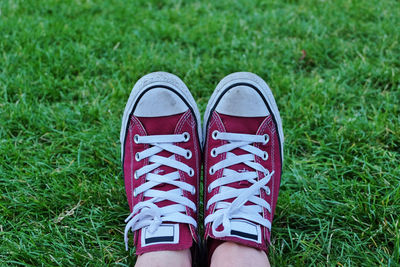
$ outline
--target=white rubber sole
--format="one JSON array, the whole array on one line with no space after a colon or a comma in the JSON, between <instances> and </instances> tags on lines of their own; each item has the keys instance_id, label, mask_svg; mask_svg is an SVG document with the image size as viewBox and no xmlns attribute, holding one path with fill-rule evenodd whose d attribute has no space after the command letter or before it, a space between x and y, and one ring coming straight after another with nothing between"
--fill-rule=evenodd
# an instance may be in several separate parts
<instances>
[{"instance_id":1,"label":"white rubber sole","mask_svg":"<svg viewBox=\"0 0 400 267\"><path fill-rule=\"evenodd\" d=\"M261 78L255 74L248 72L237 72L228 75L221 80L214 91L208 102L204 116L203 135L205 138L207 123L211 112L215 107L220 96L223 93L231 86L235 84L241 83L245 83L250 84L257 88L261 92L263 96L266 100L276 121L278 129L281 145L281 149L282 161L283 159L283 150L284 138L281 117L275 100L273 96L272 92L266 82Z\"/></svg>"},{"instance_id":2,"label":"white rubber sole","mask_svg":"<svg viewBox=\"0 0 400 267\"><path fill-rule=\"evenodd\" d=\"M187 87L181 79L175 75L165 72L154 72L146 75L139 79L136 83L131 91L130 95L125 107L122 119L121 132L120 130L121 153L121 161L123 160L124 146L126 131L129 121L129 117L132 112L134 107L138 100L142 95L144 91L153 86L166 86L172 89L175 93L179 95L186 100L190 107L193 111L196 118L198 129L198 133L200 144L203 144L202 138L201 123L200 114L196 102Z\"/></svg>"}]
</instances>

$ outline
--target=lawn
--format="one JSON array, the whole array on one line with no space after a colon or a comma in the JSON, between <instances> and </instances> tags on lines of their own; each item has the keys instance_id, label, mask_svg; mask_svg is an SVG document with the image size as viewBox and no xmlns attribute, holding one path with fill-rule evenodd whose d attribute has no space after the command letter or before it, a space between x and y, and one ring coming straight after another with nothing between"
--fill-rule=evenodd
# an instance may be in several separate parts
<instances>
[{"instance_id":1,"label":"lawn","mask_svg":"<svg viewBox=\"0 0 400 267\"><path fill-rule=\"evenodd\" d=\"M362 0L208 1L40 0L0 0L0 265L46 266L51 265L79 266L134 265L134 249L125 252L123 240L124 219L129 213L121 170L119 132L124 105L135 81L148 72L163 70L177 74L187 84L203 113L208 99L219 80L229 73L237 71L251 71L263 77L273 90L282 116L285 136L285 162L279 201L274 222L270 260L273 266L400 266L400 2L396 0Z\"/></svg>"}]
</instances>

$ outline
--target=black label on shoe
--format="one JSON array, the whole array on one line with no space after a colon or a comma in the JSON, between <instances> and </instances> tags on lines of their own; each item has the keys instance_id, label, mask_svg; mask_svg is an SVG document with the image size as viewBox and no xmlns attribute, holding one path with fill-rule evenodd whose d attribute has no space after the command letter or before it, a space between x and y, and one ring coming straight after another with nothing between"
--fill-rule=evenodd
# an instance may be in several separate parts
<instances>
[{"instance_id":1,"label":"black label on shoe","mask_svg":"<svg viewBox=\"0 0 400 267\"><path fill-rule=\"evenodd\" d=\"M158 228L157 230L152 233L151 234L149 230L148 227L143 228L141 234L141 243L142 247L149 246L147 245L164 244L175 244L179 243L179 224L161 224Z\"/></svg>"},{"instance_id":2,"label":"black label on shoe","mask_svg":"<svg viewBox=\"0 0 400 267\"><path fill-rule=\"evenodd\" d=\"M233 236L243 239L248 240L259 243L261 243L261 230L260 226L251 222L244 220L237 219L233 219L229 222L231 222L231 230L230 235Z\"/></svg>"}]
</instances>

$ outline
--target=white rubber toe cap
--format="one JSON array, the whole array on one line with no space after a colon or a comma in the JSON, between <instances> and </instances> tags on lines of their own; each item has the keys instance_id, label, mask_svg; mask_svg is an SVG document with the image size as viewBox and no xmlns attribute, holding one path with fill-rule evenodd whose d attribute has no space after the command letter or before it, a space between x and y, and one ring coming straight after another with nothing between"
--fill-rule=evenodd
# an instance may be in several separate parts
<instances>
[{"instance_id":1,"label":"white rubber toe cap","mask_svg":"<svg viewBox=\"0 0 400 267\"><path fill-rule=\"evenodd\" d=\"M144 94L140 99L134 112L134 115L140 117L156 117L173 115L182 113L188 110L188 107L178 95L171 91L167 89L163 88L153 88Z\"/></svg>"},{"instance_id":2,"label":"white rubber toe cap","mask_svg":"<svg viewBox=\"0 0 400 267\"><path fill-rule=\"evenodd\" d=\"M224 94L217 105L216 109L215 109L218 113L227 115L243 117L264 117L270 115L267 107L259 93L254 89L250 87L240 85L242 86L237 86L231 89Z\"/></svg>"}]
</instances>

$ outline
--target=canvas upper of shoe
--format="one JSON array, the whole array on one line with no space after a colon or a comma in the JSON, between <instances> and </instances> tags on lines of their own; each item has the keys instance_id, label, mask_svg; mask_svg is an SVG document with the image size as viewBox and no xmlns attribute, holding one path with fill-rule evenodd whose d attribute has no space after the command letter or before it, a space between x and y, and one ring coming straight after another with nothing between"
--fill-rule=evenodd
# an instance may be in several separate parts
<instances>
[{"instance_id":1,"label":"canvas upper of shoe","mask_svg":"<svg viewBox=\"0 0 400 267\"><path fill-rule=\"evenodd\" d=\"M131 214L126 220L125 241L128 247L128 234L130 230L134 232L134 245L136 249L136 254L142 254L146 252L162 250L180 250L192 247L193 241L198 242L197 231L197 212L199 175L201 154L198 126L198 121L192 107L188 106L185 112L163 116L136 116L134 110L138 105L133 105L129 118L123 127L125 131L122 150L123 154L122 159L126 192ZM134 90L145 92L147 88L135 86ZM148 115L149 111L136 113ZM139 102L141 97L137 97L135 101ZM180 103L179 112L183 111ZM176 89L173 83L171 89ZM158 103L163 100L157 99Z\"/></svg>"},{"instance_id":2,"label":"canvas upper of shoe","mask_svg":"<svg viewBox=\"0 0 400 267\"><path fill-rule=\"evenodd\" d=\"M206 112L205 121L204 177L205 229L205 239L209 245L213 246L213 240L220 240L231 241L239 243L266 251L270 242L271 232L271 227L279 191L283 158L281 154L283 141L280 135L277 120L280 114L276 115L277 108L271 109L265 100L265 104L269 111L261 115L260 109L254 109L258 115L253 117L245 116L237 116L237 110L243 109L243 107L237 109L233 115L221 114L225 110L218 107L221 98L230 90L236 87L234 81L225 86L226 90L217 90L213 97L215 101L206 108L211 112ZM253 78L253 74L241 76L236 74L235 79L240 81L240 86L245 89L247 77ZM256 83L250 79L249 83L255 91L265 90L260 83L257 75ZM233 101L237 103L261 103L253 99L248 101ZM236 93L243 98L246 94ZM232 98L236 94L229 94Z\"/></svg>"}]
</instances>

